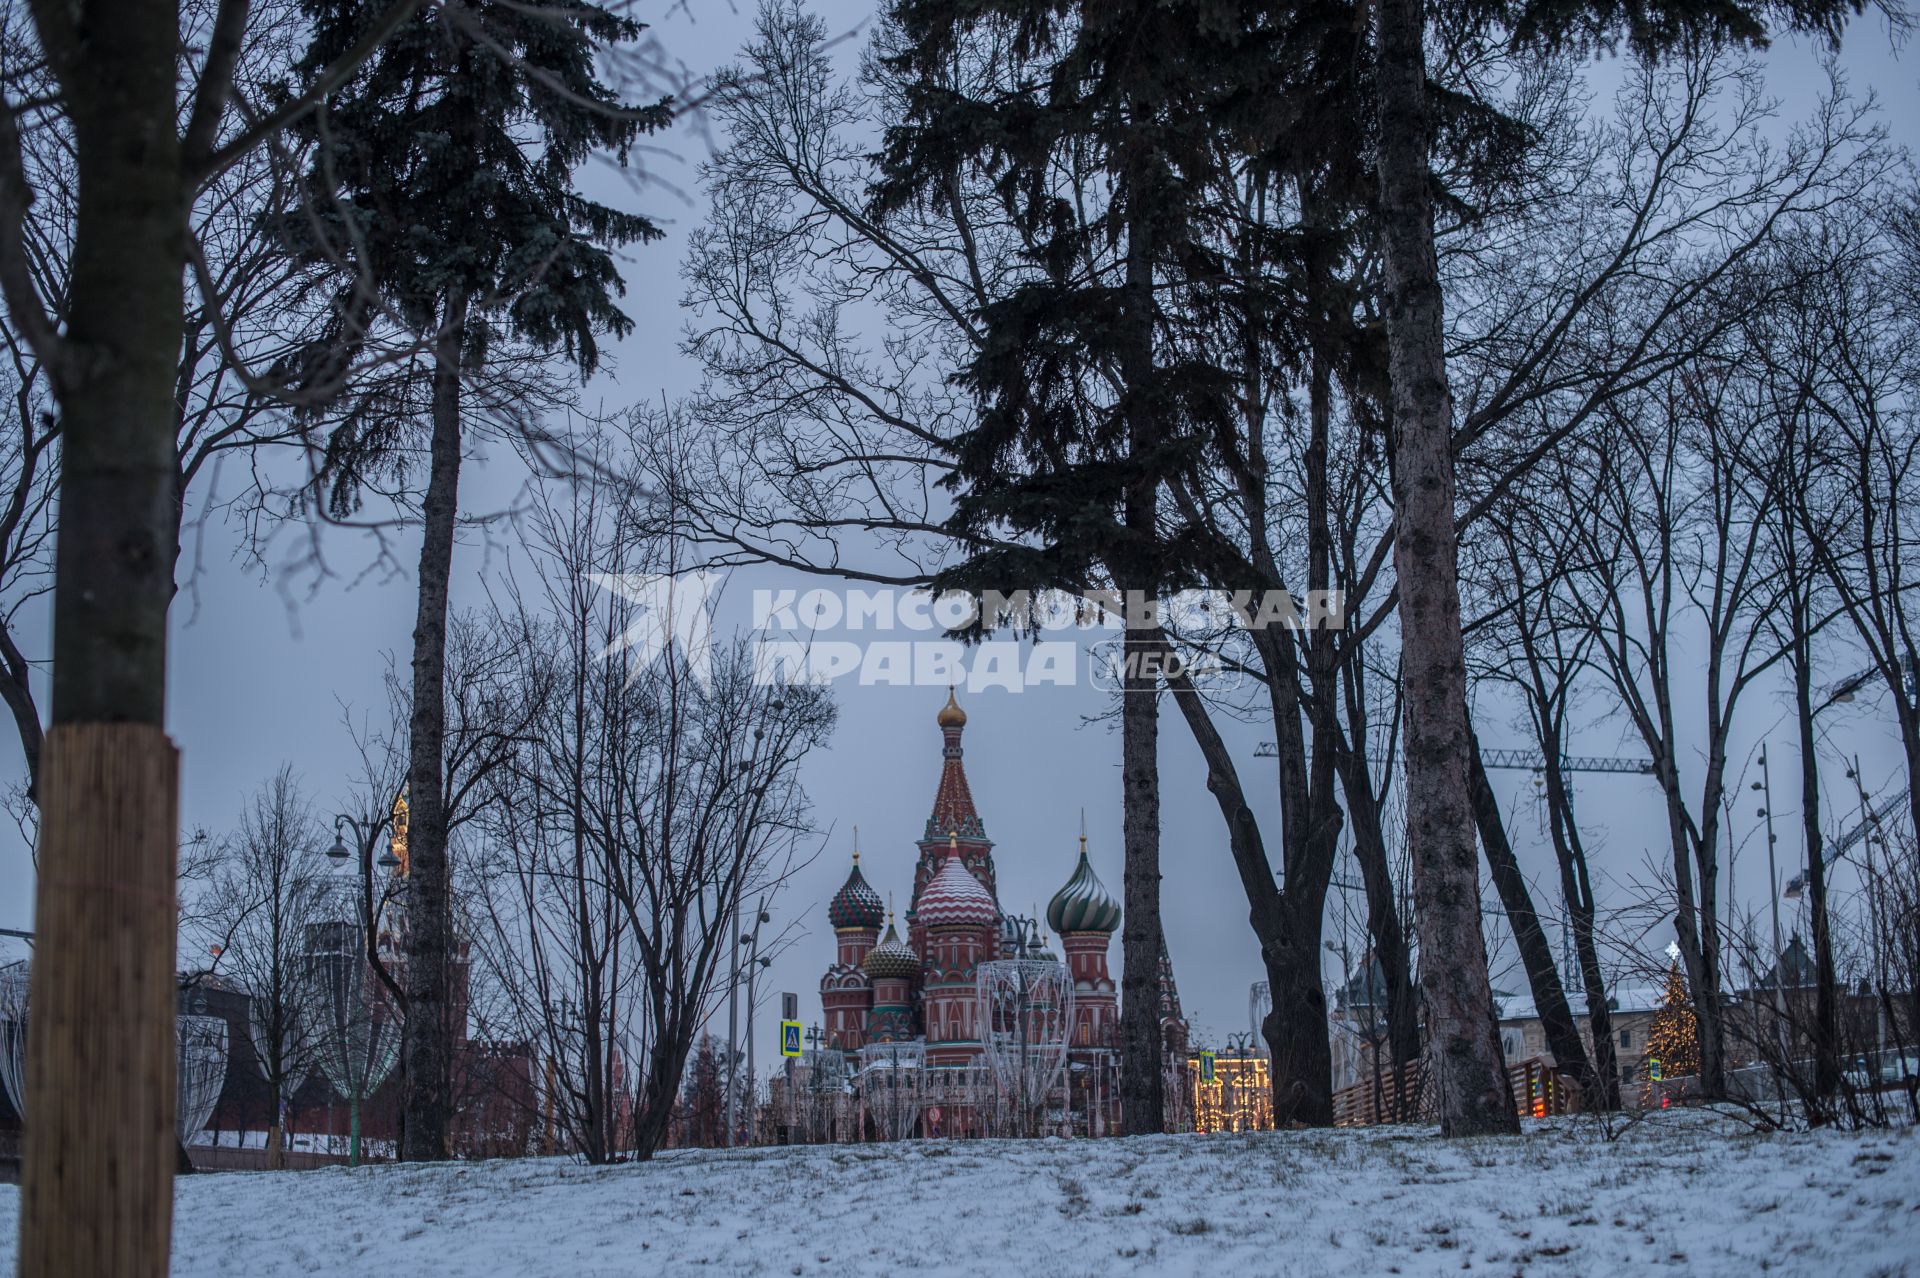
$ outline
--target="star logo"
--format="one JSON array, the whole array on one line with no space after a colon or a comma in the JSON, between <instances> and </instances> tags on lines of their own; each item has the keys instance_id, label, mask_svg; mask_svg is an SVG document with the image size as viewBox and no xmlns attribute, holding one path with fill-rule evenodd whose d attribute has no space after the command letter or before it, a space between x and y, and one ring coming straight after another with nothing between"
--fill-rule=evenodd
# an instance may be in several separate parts
<instances>
[{"instance_id":1,"label":"star logo","mask_svg":"<svg viewBox=\"0 0 1920 1278\"><path fill-rule=\"evenodd\" d=\"M603 661L621 653L627 654L628 670L625 686L629 686L669 646L676 646L703 689L711 685L712 626L710 604L714 589L723 578L723 573L702 570L680 574L628 574L588 573L589 580L633 605L633 621L600 654Z\"/></svg>"}]
</instances>

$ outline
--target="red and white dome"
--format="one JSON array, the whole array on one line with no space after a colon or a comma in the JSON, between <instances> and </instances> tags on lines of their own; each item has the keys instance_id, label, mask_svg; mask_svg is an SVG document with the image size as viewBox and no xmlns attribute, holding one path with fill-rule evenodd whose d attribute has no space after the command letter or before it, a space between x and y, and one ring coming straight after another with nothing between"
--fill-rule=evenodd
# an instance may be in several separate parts
<instances>
[{"instance_id":1,"label":"red and white dome","mask_svg":"<svg viewBox=\"0 0 1920 1278\"><path fill-rule=\"evenodd\" d=\"M949 853L941 868L923 891L916 906L915 919L926 928L992 928L997 925L999 912L992 895L966 867L956 850Z\"/></svg>"}]
</instances>

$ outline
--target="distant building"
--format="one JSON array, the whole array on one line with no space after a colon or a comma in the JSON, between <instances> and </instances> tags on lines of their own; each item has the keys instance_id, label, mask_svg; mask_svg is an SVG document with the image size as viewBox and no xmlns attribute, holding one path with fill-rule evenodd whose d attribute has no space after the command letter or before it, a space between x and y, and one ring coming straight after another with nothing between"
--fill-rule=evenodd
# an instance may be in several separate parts
<instances>
[{"instance_id":1,"label":"distant building","mask_svg":"<svg viewBox=\"0 0 1920 1278\"><path fill-rule=\"evenodd\" d=\"M1609 987L1610 1028L1618 1073L1623 1084L1638 1081L1643 1075L1648 1032L1663 995L1661 986L1642 984L1622 984ZM1543 1023L1532 996L1495 991L1495 1000L1498 1011L1503 1056L1509 1065L1532 1058L1553 1062L1555 1058L1547 1044ZM1584 995L1576 986L1567 990L1569 1005L1590 1060L1594 1049Z\"/></svg>"},{"instance_id":2,"label":"distant building","mask_svg":"<svg viewBox=\"0 0 1920 1278\"><path fill-rule=\"evenodd\" d=\"M1091 868L1083 834L1076 867L1045 910L1046 925L1060 937L1064 960L1046 948L1044 936L1029 933L999 906L993 850L964 774L962 738L968 717L951 694L936 718L942 738L942 769L930 815L916 848L904 939L863 871L856 848L850 874L826 907L836 938L836 956L820 983L827 1049L845 1054L851 1067L912 1057L920 1070L925 1102L915 1129L922 1135L980 1134L985 1125L981 1099L991 1092L976 983L980 963L1005 958L1064 961L1073 989L1064 1086L1050 1108L1062 1127L1099 1134L1115 1129L1118 1115L1118 996L1109 967L1109 946L1120 921L1120 905ZM1185 1090L1177 1084L1187 1036L1169 961L1162 951L1159 988L1162 1027L1169 1054L1169 1099Z\"/></svg>"}]
</instances>

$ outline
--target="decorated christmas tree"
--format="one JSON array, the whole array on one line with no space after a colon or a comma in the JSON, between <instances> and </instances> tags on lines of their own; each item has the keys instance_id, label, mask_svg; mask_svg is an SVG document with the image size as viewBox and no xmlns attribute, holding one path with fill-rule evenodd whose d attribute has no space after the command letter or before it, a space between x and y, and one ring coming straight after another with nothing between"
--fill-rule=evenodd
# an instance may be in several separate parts
<instances>
[{"instance_id":1,"label":"decorated christmas tree","mask_svg":"<svg viewBox=\"0 0 1920 1278\"><path fill-rule=\"evenodd\" d=\"M1679 962L1675 960L1671 963L1665 992L1659 1009L1655 1012L1648 1036L1645 1057L1646 1090L1650 1098L1658 1081L1696 1075L1699 1067L1696 1019Z\"/></svg>"}]
</instances>

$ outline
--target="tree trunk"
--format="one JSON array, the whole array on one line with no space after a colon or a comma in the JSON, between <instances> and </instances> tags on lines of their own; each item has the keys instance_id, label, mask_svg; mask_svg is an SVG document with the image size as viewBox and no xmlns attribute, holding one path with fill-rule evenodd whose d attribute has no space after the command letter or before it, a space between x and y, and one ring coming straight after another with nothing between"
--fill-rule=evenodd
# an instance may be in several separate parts
<instances>
[{"instance_id":1,"label":"tree trunk","mask_svg":"<svg viewBox=\"0 0 1920 1278\"><path fill-rule=\"evenodd\" d=\"M61 415L62 451L53 624L52 727L43 740L36 950L30 978L34 1025L28 1049L19 1271L21 1275L106 1274L127 1278L165 1274L169 1253L175 1105L177 752L164 734L173 454L173 367L182 329L187 203L177 128L178 11L164 0L91 4L83 16L70 5L35 4L34 19L72 120L78 181L65 334L46 358Z\"/></svg>"},{"instance_id":2,"label":"tree trunk","mask_svg":"<svg viewBox=\"0 0 1920 1278\"><path fill-rule=\"evenodd\" d=\"M1353 834L1352 848L1366 894L1368 935L1376 960L1381 964L1388 1002L1388 1029L1394 1065L1401 1068L1419 1057L1420 1049L1417 1000L1380 815L1364 758L1350 751L1342 752L1341 777Z\"/></svg>"},{"instance_id":3,"label":"tree trunk","mask_svg":"<svg viewBox=\"0 0 1920 1278\"><path fill-rule=\"evenodd\" d=\"M1158 777L1159 633L1143 610L1155 607L1161 581L1157 546L1158 476L1147 471L1144 459L1163 437L1149 394L1155 375L1154 322L1155 225L1145 206L1156 171L1147 141L1140 136L1147 119L1134 118L1124 152L1123 184L1133 204L1128 216L1120 358L1128 455L1135 472L1126 491L1122 516L1129 544L1117 556L1112 575L1122 594L1124 632L1122 694L1123 887L1120 1093L1123 1129L1128 1134L1158 1133L1165 1128L1164 1046L1159 1011L1159 973L1165 946L1160 914L1160 825ZM1142 110L1130 101L1130 113Z\"/></svg>"},{"instance_id":4,"label":"tree trunk","mask_svg":"<svg viewBox=\"0 0 1920 1278\"><path fill-rule=\"evenodd\" d=\"M1595 931L1596 909L1584 848L1574 819L1572 793L1558 764L1560 736L1557 729L1542 735L1547 759L1545 771L1550 828L1559 865L1586 1002L1593 1055L1593 1067L1600 1090L1588 1104L1610 1112L1620 1108L1619 1068L1605 980L1599 961Z\"/></svg>"},{"instance_id":5,"label":"tree trunk","mask_svg":"<svg viewBox=\"0 0 1920 1278\"><path fill-rule=\"evenodd\" d=\"M1230 754L1190 681L1183 676L1171 679L1173 695L1208 766L1207 784L1226 820L1230 849L1243 884L1272 999L1272 1008L1260 1029L1270 1048L1276 1125L1331 1126L1333 1119L1331 1092L1331 1055L1318 956L1319 928L1302 929L1296 916L1306 905L1294 902L1276 886L1256 818L1249 807ZM1324 885L1313 910L1324 904Z\"/></svg>"},{"instance_id":6,"label":"tree trunk","mask_svg":"<svg viewBox=\"0 0 1920 1278\"><path fill-rule=\"evenodd\" d=\"M1498 805L1479 753L1478 741L1470 736L1469 773L1470 799L1489 867L1518 947L1548 1046L1558 1068L1572 1076L1586 1096L1596 1095L1599 1083L1573 1017L1555 960L1512 847L1507 838Z\"/></svg>"},{"instance_id":7,"label":"tree trunk","mask_svg":"<svg viewBox=\"0 0 1920 1278\"><path fill-rule=\"evenodd\" d=\"M56 723L47 734L36 920L37 944L30 975L33 1024L28 1040L19 1273L24 1276L91 1274L159 1278L168 1271L173 1176L177 1156L174 942L178 756L158 726L140 723Z\"/></svg>"},{"instance_id":8,"label":"tree trunk","mask_svg":"<svg viewBox=\"0 0 1920 1278\"><path fill-rule=\"evenodd\" d=\"M1422 8L1418 0L1381 0L1379 7L1378 95L1382 230L1394 454L1395 562L1402 640L1401 674L1406 693L1407 835L1411 857L1421 973L1441 1130L1449 1136L1518 1131L1518 1122L1504 1072L1478 912L1478 860L1464 764L1469 745L1457 571L1450 396L1446 374L1441 291L1433 240Z\"/></svg>"},{"instance_id":9,"label":"tree trunk","mask_svg":"<svg viewBox=\"0 0 1920 1278\"><path fill-rule=\"evenodd\" d=\"M1807 886L1816 971L1816 1005L1813 1032L1815 1060L1814 1090L1817 1097L1831 1097L1841 1082L1837 977L1833 955L1820 817L1819 769L1811 681L1811 651L1801 622L1803 601L1791 603L1794 638L1793 664L1801 771L1801 810L1806 856ZM1769 890L1778 891L1781 885L1773 884Z\"/></svg>"},{"instance_id":10,"label":"tree trunk","mask_svg":"<svg viewBox=\"0 0 1920 1278\"><path fill-rule=\"evenodd\" d=\"M1332 1060L1318 942L1321 928L1302 926L1295 909L1283 909L1276 925L1270 929L1274 944L1263 938L1262 956L1273 1004L1261 1027L1270 1050L1275 1127L1333 1127Z\"/></svg>"},{"instance_id":11,"label":"tree trunk","mask_svg":"<svg viewBox=\"0 0 1920 1278\"><path fill-rule=\"evenodd\" d=\"M1125 631L1124 650L1127 672L1122 682L1123 881L1121 1035L1121 1097L1123 1130L1128 1134L1156 1134L1164 1129L1163 1043L1159 1011L1159 970L1164 944L1160 917L1159 804L1157 765L1158 719L1158 676L1135 673L1157 658L1158 648L1144 628L1133 626Z\"/></svg>"},{"instance_id":12,"label":"tree trunk","mask_svg":"<svg viewBox=\"0 0 1920 1278\"><path fill-rule=\"evenodd\" d=\"M462 443L460 365L467 309L465 297L451 294L434 348L430 469L423 504L423 540L419 562L417 620L413 636L410 762L408 778L407 989L406 1054L403 1157L410 1161L440 1160L449 1156L454 1031L450 989L453 936L444 787L446 629Z\"/></svg>"}]
</instances>

